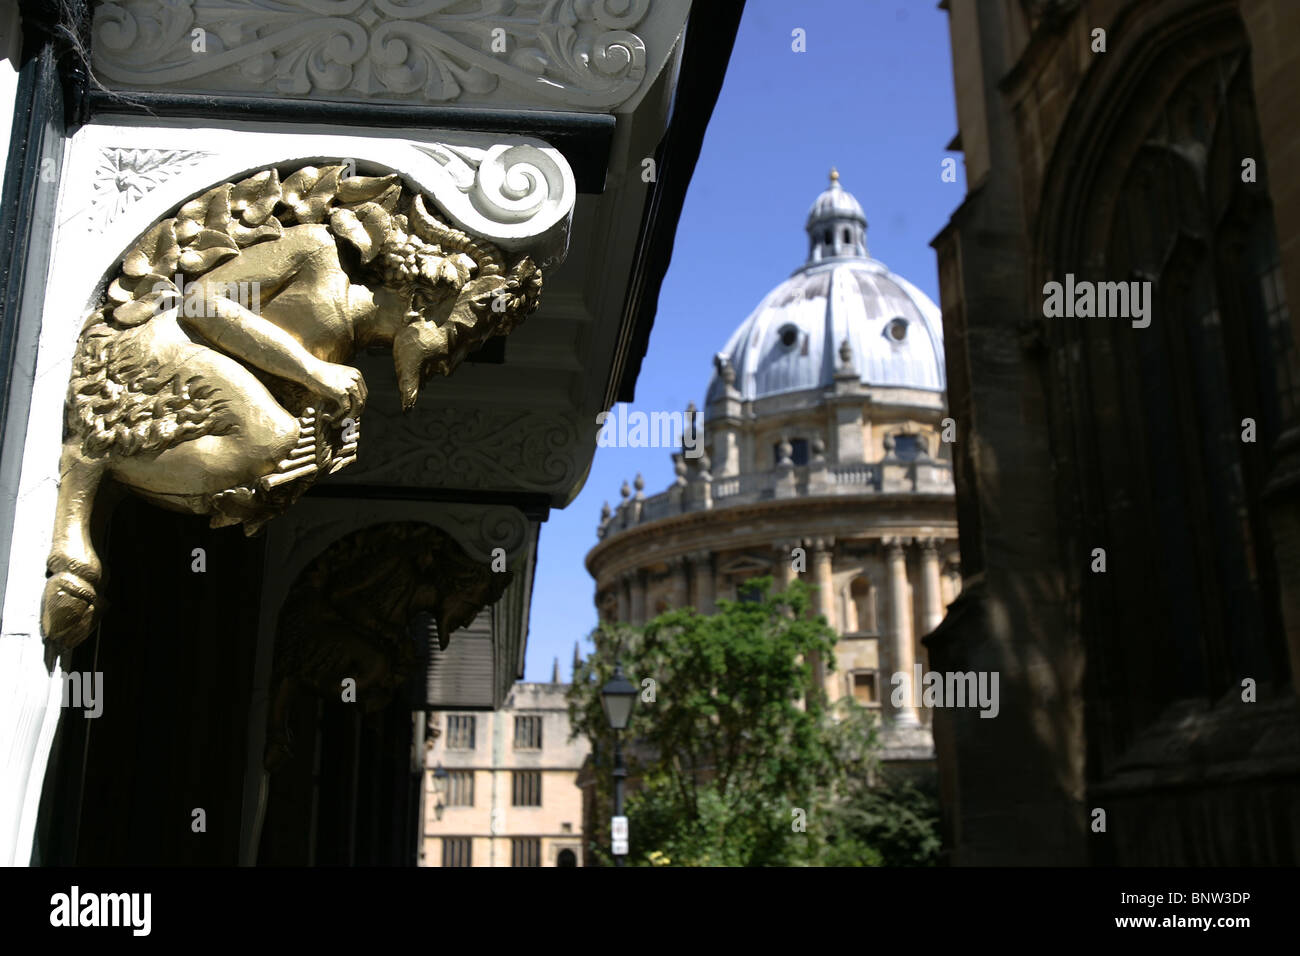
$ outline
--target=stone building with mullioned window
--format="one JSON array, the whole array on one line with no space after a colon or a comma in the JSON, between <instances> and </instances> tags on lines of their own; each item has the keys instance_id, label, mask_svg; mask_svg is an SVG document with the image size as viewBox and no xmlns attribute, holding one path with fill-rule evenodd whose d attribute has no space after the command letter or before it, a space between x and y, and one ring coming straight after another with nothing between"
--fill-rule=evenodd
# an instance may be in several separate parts
<instances>
[{"instance_id":1,"label":"stone building with mullioned window","mask_svg":"<svg viewBox=\"0 0 1300 956\"><path fill-rule=\"evenodd\" d=\"M583 800L577 777L590 750L586 737L571 737L566 695L570 685L560 682L558 660L549 683L516 682L502 709L432 714L428 715L422 809L423 827L419 865L435 867L487 867L582 866L585 858Z\"/></svg>"}]
</instances>

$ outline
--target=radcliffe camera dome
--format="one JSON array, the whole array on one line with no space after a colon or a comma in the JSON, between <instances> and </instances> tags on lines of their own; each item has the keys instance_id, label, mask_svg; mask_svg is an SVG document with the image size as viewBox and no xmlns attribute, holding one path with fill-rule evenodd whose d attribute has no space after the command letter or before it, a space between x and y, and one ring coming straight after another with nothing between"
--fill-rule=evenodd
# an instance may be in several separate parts
<instances>
[{"instance_id":1,"label":"radcliffe camera dome","mask_svg":"<svg viewBox=\"0 0 1300 956\"><path fill-rule=\"evenodd\" d=\"M908 388L942 392L946 388L940 311L923 292L868 255L865 236L867 222L859 201L840 185L838 173L832 169L830 185L812 203L805 226L810 241L807 261L788 279L772 290L733 334L718 357L719 371L729 364L735 387L746 401L783 393L831 386L846 354L848 363L865 386ZM722 394L723 382L716 371L707 392L710 404Z\"/></svg>"},{"instance_id":2,"label":"radcliffe camera dome","mask_svg":"<svg viewBox=\"0 0 1300 956\"><path fill-rule=\"evenodd\" d=\"M818 664L813 679L831 703L850 697L883 716L882 760L922 766L935 758L928 716L887 690L890 671L914 675L913 663L926 660L919 640L937 628L962 588L950 440L945 435L946 397L939 311L924 294L868 255L864 210L831 170L830 184L813 202L805 224L809 244L805 263L761 301L716 357L703 427L673 449L674 481L667 489L646 497L641 476L620 488L621 504L602 508L595 547L587 555L602 619L640 626L669 609L691 607L710 613L718 600L744 600L755 577L769 577L779 592L802 574L815 588L816 610L837 633L834 670ZM791 560L796 547L808 549L806 568ZM684 419L695 422L693 402Z\"/></svg>"}]
</instances>

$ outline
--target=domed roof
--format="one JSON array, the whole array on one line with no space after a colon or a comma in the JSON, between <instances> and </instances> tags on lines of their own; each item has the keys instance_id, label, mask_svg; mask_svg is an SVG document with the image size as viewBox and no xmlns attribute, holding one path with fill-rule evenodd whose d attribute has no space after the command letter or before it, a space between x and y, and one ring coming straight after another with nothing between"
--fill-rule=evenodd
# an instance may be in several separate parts
<instances>
[{"instance_id":1,"label":"domed roof","mask_svg":"<svg viewBox=\"0 0 1300 956\"><path fill-rule=\"evenodd\" d=\"M843 365L840 353L847 340L850 363L864 385L942 391L946 387L940 310L922 292L866 253L865 217L856 199L841 187L833 170L831 186L816 199L808 216L809 258L793 275L770 292L731 337L717 359L718 368L709 384L708 402L723 396L723 384L719 373L726 364L734 374L734 385L744 399L754 400L781 393L833 386L836 371Z\"/></svg>"}]
</instances>

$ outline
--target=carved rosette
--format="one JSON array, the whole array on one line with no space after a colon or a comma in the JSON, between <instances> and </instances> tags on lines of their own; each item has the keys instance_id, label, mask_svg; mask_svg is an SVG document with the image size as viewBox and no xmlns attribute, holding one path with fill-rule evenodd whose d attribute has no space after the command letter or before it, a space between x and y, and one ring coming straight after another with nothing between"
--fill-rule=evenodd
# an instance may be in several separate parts
<instances>
[{"instance_id":1,"label":"carved rosette","mask_svg":"<svg viewBox=\"0 0 1300 956\"><path fill-rule=\"evenodd\" d=\"M210 154L204 151L145 149L110 147L100 149L100 160L94 172L92 189L91 214L86 221L89 231L101 231L131 205L182 170L207 158Z\"/></svg>"}]
</instances>

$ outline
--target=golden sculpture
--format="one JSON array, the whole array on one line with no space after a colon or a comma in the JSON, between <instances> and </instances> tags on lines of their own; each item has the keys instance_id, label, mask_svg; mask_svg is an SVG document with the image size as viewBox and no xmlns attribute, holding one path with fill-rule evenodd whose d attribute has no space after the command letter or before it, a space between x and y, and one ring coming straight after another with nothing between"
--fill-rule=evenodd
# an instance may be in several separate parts
<instances>
[{"instance_id":1,"label":"golden sculpture","mask_svg":"<svg viewBox=\"0 0 1300 956\"><path fill-rule=\"evenodd\" d=\"M89 527L94 500L105 477L168 509L212 516L213 527L242 523L249 535L285 509L315 481L353 461L367 386L350 361L364 346L391 344L403 408L414 406L421 383L435 371L447 375L490 335L507 335L538 303L543 275L527 255L508 267L501 250L438 221L420 196L405 190L398 175L341 177L341 166L301 167L282 180L275 167L209 190L151 229L127 254L102 303L86 320L75 352L68 395L55 529L42 605L42 631L52 649L72 649L90 634L96 622L102 568ZM251 291L254 308L238 301Z\"/></svg>"}]
</instances>

